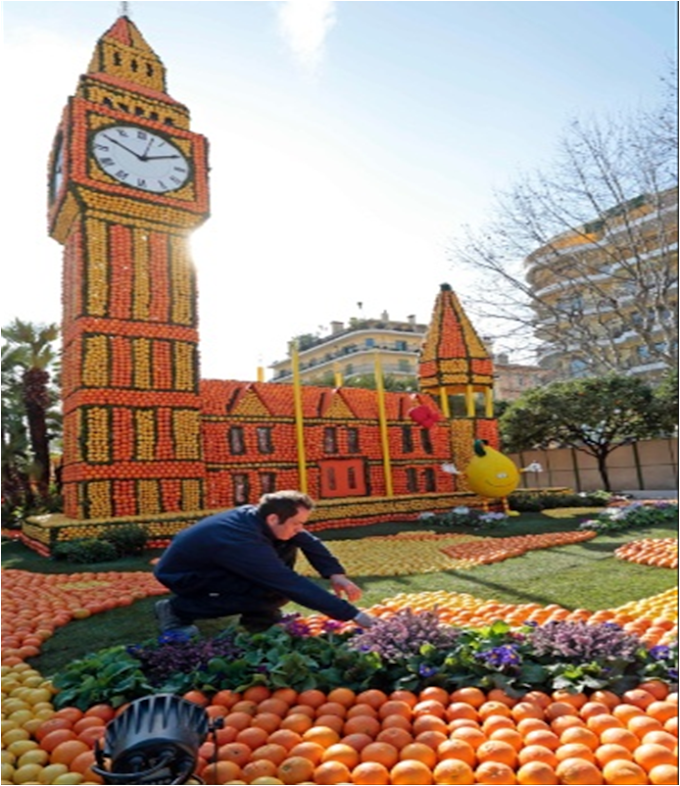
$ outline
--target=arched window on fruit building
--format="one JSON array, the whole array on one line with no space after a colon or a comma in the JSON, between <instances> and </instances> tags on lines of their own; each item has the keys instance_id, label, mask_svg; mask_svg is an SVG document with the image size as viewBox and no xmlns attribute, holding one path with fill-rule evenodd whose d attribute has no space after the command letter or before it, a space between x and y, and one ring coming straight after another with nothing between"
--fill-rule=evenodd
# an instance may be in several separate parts
<instances>
[{"instance_id":1,"label":"arched window on fruit building","mask_svg":"<svg viewBox=\"0 0 680 786\"><path fill-rule=\"evenodd\" d=\"M337 427L324 427L324 453L336 453L338 449L337 444Z\"/></svg>"},{"instance_id":2,"label":"arched window on fruit building","mask_svg":"<svg viewBox=\"0 0 680 786\"><path fill-rule=\"evenodd\" d=\"M348 427L347 432L347 449L349 453L356 453L360 452L359 433L359 429L355 427Z\"/></svg>"},{"instance_id":3,"label":"arched window on fruit building","mask_svg":"<svg viewBox=\"0 0 680 786\"><path fill-rule=\"evenodd\" d=\"M424 492L436 492L436 481L434 469L430 467L426 467L423 471Z\"/></svg>"},{"instance_id":4,"label":"arched window on fruit building","mask_svg":"<svg viewBox=\"0 0 680 786\"><path fill-rule=\"evenodd\" d=\"M261 494L265 494L272 493L276 490L276 474L272 472L266 472L264 473L260 473L260 490Z\"/></svg>"},{"instance_id":5,"label":"arched window on fruit building","mask_svg":"<svg viewBox=\"0 0 680 786\"><path fill-rule=\"evenodd\" d=\"M414 493L418 492L418 484L417 473L416 469L412 468L406 468L406 481L407 491L410 493Z\"/></svg>"},{"instance_id":6,"label":"arched window on fruit building","mask_svg":"<svg viewBox=\"0 0 680 786\"><path fill-rule=\"evenodd\" d=\"M409 425L405 425L401 427L402 437L402 453L408 453L413 452L414 448L412 427Z\"/></svg>"},{"instance_id":7,"label":"arched window on fruit building","mask_svg":"<svg viewBox=\"0 0 680 786\"><path fill-rule=\"evenodd\" d=\"M433 447L429 430L423 427L420 431L421 444L424 451L429 454L433 454Z\"/></svg>"},{"instance_id":8,"label":"arched window on fruit building","mask_svg":"<svg viewBox=\"0 0 680 786\"><path fill-rule=\"evenodd\" d=\"M259 453L264 454L269 454L274 452L272 437L272 427L258 427L256 431L257 437L257 444Z\"/></svg>"}]
</instances>

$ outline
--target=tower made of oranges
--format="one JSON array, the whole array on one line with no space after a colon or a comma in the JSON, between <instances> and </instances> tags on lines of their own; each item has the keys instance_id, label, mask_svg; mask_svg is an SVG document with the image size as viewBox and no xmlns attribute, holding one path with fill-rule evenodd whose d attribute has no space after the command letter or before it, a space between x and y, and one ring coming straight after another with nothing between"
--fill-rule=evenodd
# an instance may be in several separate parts
<instances>
[{"instance_id":1,"label":"tower made of oranges","mask_svg":"<svg viewBox=\"0 0 680 786\"><path fill-rule=\"evenodd\" d=\"M63 362L62 375L64 434L62 477L65 515L77 519L120 517L202 508L205 496L205 467L202 461L196 278L186 241L190 232L208 217L207 140L189 129L189 110L166 93L165 67L130 20L122 15L98 41L90 64L64 110L53 145L49 167L49 234L63 245Z\"/></svg>"},{"instance_id":2,"label":"tower made of oranges","mask_svg":"<svg viewBox=\"0 0 680 786\"><path fill-rule=\"evenodd\" d=\"M498 448L498 427L493 415L493 364L485 345L479 337L449 284L442 284L434 305L430 326L423 342L419 364L419 390L430 394L439 401L441 412L450 423L452 456L457 467L465 467L472 458L474 439L486 440L493 448ZM466 478L460 476L457 484L460 490L467 490Z\"/></svg>"}]
</instances>

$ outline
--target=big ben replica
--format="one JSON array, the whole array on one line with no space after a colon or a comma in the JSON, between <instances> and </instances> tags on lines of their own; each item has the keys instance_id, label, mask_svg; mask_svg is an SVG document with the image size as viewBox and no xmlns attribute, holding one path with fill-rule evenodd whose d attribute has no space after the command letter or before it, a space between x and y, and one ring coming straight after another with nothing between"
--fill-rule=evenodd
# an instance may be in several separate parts
<instances>
[{"instance_id":1,"label":"big ben replica","mask_svg":"<svg viewBox=\"0 0 680 786\"><path fill-rule=\"evenodd\" d=\"M205 466L202 462L196 280L187 244L188 234L208 217L207 140L189 129L189 110L166 94L165 67L130 20L122 15L98 41L90 64L64 110L51 153L49 168L49 234L63 245L62 317L63 480L64 514L73 519L94 519L202 509L205 497Z\"/></svg>"}]
</instances>

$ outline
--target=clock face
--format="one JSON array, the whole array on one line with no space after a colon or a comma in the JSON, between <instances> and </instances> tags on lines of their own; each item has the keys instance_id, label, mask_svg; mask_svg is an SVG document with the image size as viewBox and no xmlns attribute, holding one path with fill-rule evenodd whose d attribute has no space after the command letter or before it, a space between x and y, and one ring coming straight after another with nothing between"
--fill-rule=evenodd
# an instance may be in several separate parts
<instances>
[{"instance_id":1,"label":"clock face","mask_svg":"<svg viewBox=\"0 0 680 786\"><path fill-rule=\"evenodd\" d=\"M137 126L112 125L100 130L91 138L91 148L94 158L101 169L119 182L134 188L153 193L163 193L173 191L184 186L191 176L191 167L187 159L180 149L161 135Z\"/></svg>"},{"instance_id":2,"label":"clock face","mask_svg":"<svg viewBox=\"0 0 680 786\"><path fill-rule=\"evenodd\" d=\"M64 177L64 144L63 135L60 133L56 141L50 181L50 201L54 201L59 193Z\"/></svg>"}]
</instances>

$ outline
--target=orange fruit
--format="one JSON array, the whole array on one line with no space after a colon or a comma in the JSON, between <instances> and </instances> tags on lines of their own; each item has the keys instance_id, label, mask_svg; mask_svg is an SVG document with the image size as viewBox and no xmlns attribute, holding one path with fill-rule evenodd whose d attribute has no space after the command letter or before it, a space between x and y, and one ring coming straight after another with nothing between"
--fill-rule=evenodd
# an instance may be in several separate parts
<instances>
[{"instance_id":1,"label":"orange fruit","mask_svg":"<svg viewBox=\"0 0 680 786\"><path fill-rule=\"evenodd\" d=\"M678 712L677 705L664 700L659 700L653 702L647 706L646 711L647 715L663 723L670 718L677 716Z\"/></svg>"},{"instance_id":2,"label":"orange fruit","mask_svg":"<svg viewBox=\"0 0 680 786\"><path fill-rule=\"evenodd\" d=\"M363 733L375 737L381 731L382 727L379 720L369 715L359 715L346 719L343 724L343 734Z\"/></svg>"},{"instance_id":3,"label":"orange fruit","mask_svg":"<svg viewBox=\"0 0 680 786\"><path fill-rule=\"evenodd\" d=\"M595 761L593 750L588 746L582 743L566 743L568 744L561 745L555 750L555 754L559 761L571 758L577 758L592 762Z\"/></svg>"},{"instance_id":4,"label":"orange fruit","mask_svg":"<svg viewBox=\"0 0 680 786\"><path fill-rule=\"evenodd\" d=\"M578 692L572 692L565 689L559 689L551 692L551 699L555 702L566 702L578 709L582 707L588 701L588 697L584 693Z\"/></svg>"},{"instance_id":5,"label":"orange fruit","mask_svg":"<svg viewBox=\"0 0 680 786\"><path fill-rule=\"evenodd\" d=\"M517 770L516 777L518 784L558 784L557 776L554 769L547 763L540 761L530 761L520 766L521 767Z\"/></svg>"},{"instance_id":6,"label":"orange fruit","mask_svg":"<svg viewBox=\"0 0 680 786\"><path fill-rule=\"evenodd\" d=\"M586 720L592 716L605 714L606 715L610 715L610 707L606 704L602 702L592 701L587 702L580 708L579 713L580 717Z\"/></svg>"},{"instance_id":7,"label":"orange fruit","mask_svg":"<svg viewBox=\"0 0 680 786\"><path fill-rule=\"evenodd\" d=\"M296 745L303 741L302 735L289 729L278 729L269 735L266 741L268 743L281 745L288 750L290 750ZM254 748L259 746L250 746Z\"/></svg>"},{"instance_id":8,"label":"orange fruit","mask_svg":"<svg viewBox=\"0 0 680 786\"><path fill-rule=\"evenodd\" d=\"M235 763L230 761L218 761L206 764L201 773L201 777L206 784L223 784L230 781L240 779L242 774L241 767Z\"/></svg>"},{"instance_id":9,"label":"orange fruit","mask_svg":"<svg viewBox=\"0 0 680 786\"><path fill-rule=\"evenodd\" d=\"M418 695L418 702L432 700L446 706L450 701L449 693L443 688L436 686L428 686L421 690Z\"/></svg>"},{"instance_id":10,"label":"orange fruit","mask_svg":"<svg viewBox=\"0 0 680 786\"><path fill-rule=\"evenodd\" d=\"M69 728L65 728L52 730L40 740L40 747L45 750L51 753L55 748L64 742L77 739L77 735Z\"/></svg>"},{"instance_id":11,"label":"orange fruit","mask_svg":"<svg viewBox=\"0 0 680 786\"><path fill-rule=\"evenodd\" d=\"M587 786L598 786L604 783L600 769L593 762L579 758L568 758L559 762L555 770L559 783L568 784L571 786L583 784Z\"/></svg>"},{"instance_id":12,"label":"orange fruit","mask_svg":"<svg viewBox=\"0 0 680 786\"><path fill-rule=\"evenodd\" d=\"M514 720L510 717L502 715L491 715L484 720L481 726L482 730L488 735L497 730L505 728L506 729L514 729L516 728Z\"/></svg>"},{"instance_id":13,"label":"orange fruit","mask_svg":"<svg viewBox=\"0 0 680 786\"><path fill-rule=\"evenodd\" d=\"M477 710L480 719L484 720L492 715L499 715L507 717L512 717L511 710L507 704L497 701L490 701L486 700Z\"/></svg>"},{"instance_id":14,"label":"orange fruit","mask_svg":"<svg viewBox=\"0 0 680 786\"><path fill-rule=\"evenodd\" d=\"M538 745L529 745L518 751L518 764L523 765L533 761L547 764L552 768L556 767L559 760L551 749Z\"/></svg>"},{"instance_id":15,"label":"orange fruit","mask_svg":"<svg viewBox=\"0 0 680 786\"><path fill-rule=\"evenodd\" d=\"M571 715L578 716L578 710L574 705L565 701L554 701L545 708L545 717L550 721L551 721L560 716L565 715Z\"/></svg>"},{"instance_id":16,"label":"orange fruit","mask_svg":"<svg viewBox=\"0 0 680 786\"><path fill-rule=\"evenodd\" d=\"M607 705L611 709L621 703L620 697L616 694L607 690L595 690L590 696L590 700L603 703Z\"/></svg>"},{"instance_id":17,"label":"orange fruit","mask_svg":"<svg viewBox=\"0 0 680 786\"><path fill-rule=\"evenodd\" d=\"M346 720L357 716L379 718L378 711L369 704L358 703L347 709Z\"/></svg>"},{"instance_id":18,"label":"orange fruit","mask_svg":"<svg viewBox=\"0 0 680 786\"><path fill-rule=\"evenodd\" d=\"M440 718L444 718L446 713L446 705L435 699L425 699L418 702L412 709L413 716L416 717L426 715L431 715Z\"/></svg>"},{"instance_id":19,"label":"orange fruit","mask_svg":"<svg viewBox=\"0 0 680 786\"><path fill-rule=\"evenodd\" d=\"M411 705L404 701L389 699L379 707L378 712L379 718L383 719L391 715L400 715L406 719L410 720L413 714Z\"/></svg>"},{"instance_id":20,"label":"orange fruit","mask_svg":"<svg viewBox=\"0 0 680 786\"><path fill-rule=\"evenodd\" d=\"M324 714L316 717L314 721L314 726L324 726L332 729L339 734L344 734L344 719L338 715Z\"/></svg>"},{"instance_id":21,"label":"orange fruit","mask_svg":"<svg viewBox=\"0 0 680 786\"><path fill-rule=\"evenodd\" d=\"M551 730L537 729L528 732L524 737L526 745L540 745L548 748L552 750L556 750L560 744L559 736Z\"/></svg>"},{"instance_id":22,"label":"orange fruit","mask_svg":"<svg viewBox=\"0 0 680 786\"><path fill-rule=\"evenodd\" d=\"M518 720L516 727L519 732L525 737L528 732L539 729L551 731L549 724L545 721L538 718L525 718L519 721Z\"/></svg>"},{"instance_id":23,"label":"orange fruit","mask_svg":"<svg viewBox=\"0 0 680 786\"><path fill-rule=\"evenodd\" d=\"M84 714L85 717L98 717L107 723L115 717L115 709L109 705L101 703L92 706L87 709Z\"/></svg>"},{"instance_id":24,"label":"orange fruit","mask_svg":"<svg viewBox=\"0 0 680 786\"><path fill-rule=\"evenodd\" d=\"M476 762L476 754L475 749L467 742L461 739L452 738L441 743L437 749L437 755L440 761L451 759L456 759L464 762L472 767Z\"/></svg>"},{"instance_id":25,"label":"orange fruit","mask_svg":"<svg viewBox=\"0 0 680 786\"><path fill-rule=\"evenodd\" d=\"M560 741L562 745L573 743L579 743L584 744L594 751L600 744L600 739L594 732L586 728L574 726L576 727L567 728L560 736Z\"/></svg>"},{"instance_id":26,"label":"orange fruit","mask_svg":"<svg viewBox=\"0 0 680 786\"><path fill-rule=\"evenodd\" d=\"M463 702L477 708L487 700L486 694L481 689L474 687L462 687L453 691L449 697L449 702Z\"/></svg>"},{"instance_id":27,"label":"orange fruit","mask_svg":"<svg viewBox=\"0 0 680 786\"><path fill-rule=\"evenodd\" d=\"M382 764L389 769L395 765L399 759L399 752L396 747L388 743L382 742L372 742L363 748L360 754L361 761L373 761Z\"/></svg>"},{"instance_id":28,"label":"orange fruit","mask_svg":"<svg viewBox=\"0 0 680 786\"><path fill-rule=\"evenodd\" d=\"M366 734L360 733L353 733L345 736L341 738L340 742L350 746L359 752L368 744L374 741L372 737Z\"/></svg>"},{"instance_id":29,"label":"orange fruit","mask_svg":"<svg viewBox=\"0 0 680 786\"><path fill-rule=\"evenodd\" d=\"M647 784L648 780L645 772L639 765L632 761L624 760L612 760L604 765L602 769L602 774L607 784Z\"/></svg>"},{"instance_id":30,"label":"orange fruit","mask_svg":"<svg viewBox=\"0 0 680 786\"><path fill-rule=\"evenodd\" d=\"M218 760L223 761L229 761L233 762L241 767L245 765L251 758L252 749L246 744L234 741L234 742L223 745L218 748Z\"/></svg>"},{"instance_id":31,"label":"orange fruit","mask_svg":"<svg viewBox=\"0 0 680 786\"><path fill-rule=\"evenodd\" d=\"M335 702L340 704L347 708L351 707L356 702L356 693L349 688L343 687L338 687L329 691L327 698L328 702Z\"/></svg>"},{"instance_id":32,"label":"orange fruit","mask_svg":"<svg viewBox=\"0 0 680 786\"><path fill-rule=\"evenodd\" d=\"M321 762L330 761L338 761L344 764L351 770L360 763L360 753L352 747L344 743L340 742L327 747L322 756Z\"/></svg>"},{"instance_id":33,"label":"orange fruit","mask_svg":"<svg viewBox=\"0 0 680 786\"><path fill-rule=\"evenodd\" d=\"M586 722L587 728L599 735L607 728L623 728L624 725L620 719L610 714L603 714L589 717Z\"/></svg>"},{"instance_id":34,"label":"orange fruit","mask_svg":"<svg viewBox=\"0 0 680 786\"><path fill-rule=\"evenodd\" d=\"M550 722L551 729L559 736L568 728L575 727L585 727L587 723L580 718L580 717L572 715L562 715L557 717Z\"/></svg>"},{"instance_id":35,"label":"orange fruit","mask_svg":"<svg viewBox=\"0 0 680 786\"><path fill-rule=\"evenodd\" d=\"M355 703L358 704L367 704L377 710L378 708L388 700L388 696L382 691L378 689L369 689L361 692L356 696Z\"/></svg>"},{"instance_id":36,"label":"orange fruit","mask_svg":"<svg viewBox=\"0 0 680 786\"><path fill-rule=\"evenodd\" d=\"M286 716L287 717L296 714L303 714L312 719L315 717L315 709L309 705L296 704L291 706Z\"/></svg>"},{"instance_id":37,"label":"orange fruit","mask_svg":"<svg viewBox=\"0 0 680 786\"><path fill-rule=\"evenodd\" d=\"M413 692L400 689L398 689L389 694L388 699L389 700L405 701L411 707L415 706L418 701L418 697Z\"/></svg>"},{"instance_id":38,"label":"orange fruit","mask_svg":"<svg viewBox=\"0 0 680 786\"><path fill-rule=\"evenodd\" d=\"M273 762L267 759L257 759L246 764L242 769L242 777L248 784L258 778L273 777L277 777L277 765ZM233 779L238 779L238 777Z\"/></svg>"},{"instance_id":39,"label":"orange fruit","mask_svg":"<svg viewBox=\"0 0 680 786\"><path fill-rule=\"evenodd\" d=\"M351 776L350 771L345 764L335 761L327 761L320 764L314 769L311 780L318 784L332 784L349 783Z\"/></svg>"},{"instance_id":40,"label":"orange fruit","mask_svg":"<svg viewBox=\"0 0 680 786\"><path fill-rule=\"evenodd\" d=\"M302 734L303 741L311 742L315 742L321 745L325 748L340 741L340 734L335 730L326 726L313 726Z\"/></svg>"},{"instance_id":41,"label":"orange fruit","mask_svg":"<svg viewBox=\"0 0 680 786\"><path fill-rule=\"evenodd\" d=\"M288 752L290 756L303 756L311 761L315 765L320 763L325 749L323 746L315 742L305 741L295 746Z\"/></svg>"},{"instance_id":42,"label":"orange fruit","mask_svg":"<svg viewBox=\"0 0 680 786\"><path fill-rule=\"evenodd\" d=\"M662 745L673 751L677 749L678 741L675 736L664 730L654 730L647 733L643 736L641 741L643 744L652 743Z\"/></svg>"},{"instance_id":43,"label":"orange fruit","mask_svg":"<svg viewBox=\"0 0 680 786\"><path fill-rule=\"evenodd\" d=\"M271 696L271 690L267 687L263 685L255 685L248 688L243 692L242 697L243 700L251 701L258 704Z\"/></svg>"},{"instance_id":44,"label":"orange fruit","mask_svg":"<svg viewBox=\"0 0 680 786\"><path fill-rule=\"evenodd\" d=\"M245 729L251 725L253 716L245 712L239 711L232 711L225 717L224 722L225 727L232 727L241 730Z\"/></svg>"},{"instance_id":45,"label":"orange fruit","mask_svg":"<svg viewBox=\"0 0 680 786\"><path fill-rule=\"evenodd\" d=\"M418 760L410 759L406 759L400 761L391 768L389 775L391 783L397 786L416 786L429 784L433 784L433 775L430 767Z\"/></svg>"},{"instance_id":46,"label":"orange fruit","mask_svg":"<svg viewBox=\"0 0 680 786\"><path fill-rule=\"evenodd\" d=\"M434 715L426 714L414 718L412 722L412 729L414 734L418 734L424 731L440 731L444 733L448 731L447 723L441 718ZM467 724L473 722L466 719Z\"/></svg>"},{"instance_id":47,"label":"orange fruit","mask_svg":"<svg viewBox=\"0 0 680 786\"><path fill-rule=\"evenodd\" d=\"M288 757L289 753L287 749L281 745L273 743L268 743L253 750L251 756L252 760L261 759L268 759L278 766Z\"/></svg>"},{"instance_id":48,"label":"orange fruit","mask_svg":"<svg viewBox=\"0 0 680 786\"><path fill-rule=\"evenodd\" d=\"M632 717L636 715L644 715L644 710L632 704L622 703L612 708L612 715L618 718L625 724Z\"/></svg>"},{"instance_id":49,"label":"orange fruit","mask_svg":"<svg viewBox=\"0 0 680 786\"><path fill-rule=\"evenodd\" d=\"M301 713L288 714L283 720L282 718L279 730L290 730L300 734L313 726L314 722L312 718L305 714Z\"/></svg>"},{"instance_id":50,"label":"orange fruit","mask_svg":"<svg viewBox=\"0 0 680 786\"><path fill-rule=\"evenodd\" d=\"M201 691L195 690L190 690L183 694L182 698L188 701L198 704L203 707L207 707L210 702L206 694Z\"/></svg>"},{"instance_id":51,"label":"orange fruit","mask_svg":"<svg viewBox=\"0 0 680 786\"><path fill-rule=\"evenodd\" d=\"M77 739L73 739L62 742L52 749L50 756L50 764L64 764L68 766L75 757L84 752L90 751L90 747L85 743Z\"/></svg>"},{"instance_id":52,"label":"orange fruit","mask_svg":"<svg viewBox=\"0 0 680 786\"><path fill-rule=\"evenodd\" d=\"M507 742L496 740L487 740L478 747L476 751L478 762L492 761L502 763L512 767L516 766L517 760L517 752L514 746Z\"/></svg>"},{"instance_id":53,"label":"orange fruit","mask_svg":"<svg viewBox=\"0 0 680 786\"><path fill-rule=\"evenodd\" d=\"M276 776L285 784L297 784L309 780L313 777L315 769L315 765L305 757L299 756L294 756L286 759L279 765L276 771Z\"/></svg>"},{"instance_id":54,"label":"orange fruit","mask_svg":"<svg viewBox=\"0 0 680 786\"><path fill-rule=\"evenodd\" d=\"M317 689L309 689L299 693L297 699L298 704L307 705L312 707L315 709L327 701L326 695L321 691Z\"/></svg>"},{"instance_id":55,"label":"orange fruit","mask_svg":"<svg viewBox=\"0 0 680 786\"><path fill-rule=\"evenodd\" d=\"M649 783L664 786L675 786L680 782L678 779L678 767L673 765L658 765L648 772Z\"/></svg>"},{"instance_id":56,"label":"orange fruit","mask_svg":"<svg viewBox=\"0 0 680 786\"><path fill-rule=\"evenodd\" d=\"M649 680L637 685L638 689L644 690L648 692L657 700L663 701L669 696L669 685L660 680Z\"/></svg>"},{"instance_id":57,"label":"orange fruit","mask_svg":"<svg viewBox=\"0 0 680 786\"><path fill-rule=\"evenodd\" d=\"M521 701L534 703L544 709L552 702L551 696L541 691L534 690L528 692L522 697Z\"/></svg>"},{"instance_id":58,"label":"orange fruit","mask_svg":"<svg viewBox=\"0 0 680 786\"><path fill-rule=\"evenodd\" d=\"M277 714L269 712L261 712L254 716L251 722L251 726L260 728L264 730L269 734L279 728L282 720L281 716Z\"/></svg>"},{"instance_id":59,"label":"orange fruit","mask_svg":"<svg viewBox=\"0 0 680 786\"><path fill-rule=\"evenodd\" d=\"M271 695L272 698L279 698L286 702L290 706L294 705L297 701L298 694L296 690L292 688L288 687L282 687L274 690Z\"/></svg>"},{"instance_id":60,"label":"orange fruit","mask_svg":"<svg viewBox=\"0 0 680 786\"><path fill-rule=\"evenodd\" d=\"M342 704L338 702L333 702L327 701L317 707L316 710L316 717L329 714L338 716L344 718L348 709Z\"/></svg>"},{"instance_id":61,"label":"orange fruit","mask_svg":"<svg viewBox=\"0 0 680 786\"><path fill-rule=\"evenodd\" d=\"M509 766L501 762L493 761L484 761L474 770L475 782L482 784L516 784L517 782L514 770Z\"/></svg>"},{"instance_id":62,"label":"orange fruit","mask_svg":"<svg viewBox=\"0 0 680 786\"><path fill-rule=\"evenodd\" d=\"M388 743L394 746L397 750L401 750L405 746L415 741L412 734L404 729L394 727L392 728L384 729L379 732L374 741Z\"/></svg>"},{"instance_id":63,"label":"orange fruit","mask_svg":"<svg viewBox=\"0 0 680 786\"><path fill-rule=\"evenodd\" d=\"M633 760L647 772L651 771L654 767L662 764L677 765L677 756L675 752L670 750L665 746L652 743L644 743L633 751Z\"/></svg>"},{"instance_id":64,"label":"orange fruit","mask_svg":"<svg viewBox=\"0 0 680 786\"><path fill-rule=\"evenodd\" d=\"M434 767L438 760L437 754L430 746L417 742L413 742L404 746L399 752L399 760L411 760L418 761L424 764L430 769Z\"/></svg>"},{"instance_id":65,"label":"orange fruit","mask_svg":"<svg viewBox=\"0 0 680 786\"><path fill-rule=\"evenodd\" d=\"M42 722L42 724L33 732L33 736L39 741L42 741L50 732L58 730L72 730L73 722L65 718L56 718L53 716Z\"/></svg>"},{"instance_id":66,"label":"orange fruit","mask_svg":"<svg viewBox=\"0 0 680 786\"><path fill-rule=\"evenodd\" d=\"M482 744L487 741L487 737L482 730L474 727L460 727L451 731L450 738L453 739L460 739L468 743L475 750Z\"/></svg>"},{"instance_id":67,"label":"orange fruit","mask_svg":"<svg viewBox=\"0 0 680 786\"><path fill-rule=\"evenodd\" d=\"M448 741L447 735L445 733L433 730L422 732L416 736L414 741L424 743L436 751L441 743Z\"/></svg>"},{"instance_id":68,"label":"orange fruit","mask_svg":"<svg viewBox=\"0 0 680 786\"><path fill-rule=\"evenodd\" d=\"M524 739L520 733L514 728L500 728L493 731L489 734L489 741L499 740L511 744L518 752L524 745Z\"/></svg>"},{"instance_id":69,"label":"orange fruit","mask_svg":"<svg viewBox=\"0 0 680 786\"><path fill-rule=\"evenodd\" d=\"M487 694L487 701L494 701L503 703L512 708L518 701L516 698L511 696L503 690L499 688L491 688Z\"/></svg>"},{"instance_id":70,"label":"orange fruit","mask_svg":"<svg viewBox=\"0 0 680 786\"><path fill-rule=\"evenodd\" d=\"M454 758L448 758L440 761L435 767L433 771L434 780L436 784L447 784L451 785L458 784L475 784L475 777L472 768L467 762Z\"/></svg>"},{"instance_id":71,"label":"orange fruit","mask_svg":"<svg viewBox=\"0 0 680 786\"><path fill-rule=\"evenodd\" d=\"M627 724L627 728L639 737L643 737L647 732L663 730L663 724L657 719L644 715L631 717Z\"/></svg>"},{"instance_id":72,"label":"orange fruit","mask_svg":"<svg viewBox=\"0 0 680 786\"><path fill-rule=\"evenodd\" d=\"M613 743L607 743L599 746L594 752L595 760L600 767L609 762L616 759L625 760L633 760L633 755L629 748Z\"/></svg>"},{"instance_id":73,"label":"orange fruit","mask_svg":"<svg viewBox=\"0 0 680 786\"><path fill-rule=\"evenodd\" d=\"M362 786L377 785L382 786L389 783L389 770L383 765L376 762L362 762L355 767L351 772L351 782Z\"/></svg>"},{"instance_id":74,"label":"orange fruit","mask_svg":"<svg viewBox=\"0 0 680 786\"><path fill-rule=\"evenodd\" d=\"M52 716L52 718L61 718L74 723L82 718L84 714L84 712L78 708L69 706L56 711Z\"/></svg>"},{"instance_id":75,"label":"orange fruit","mask_svg":"<svg viewBox=\"0 0 680 786\"><path fill-rule=\"evenodd\" d=\"M634 751L639 746L639 739L634 733L627 729L623 728L610 728L602 731L600 735L600 740L602 744L613 743L627 747L630 751Z\"/></svg>"},{"instance_id":76,"label":"orange fruit","mask_svg":"<svg viewBox=\"0 0 680 786\"><path fill-rule=\"evenodd\" d=\"M511 717L517 722L529 718L544 719L544 710L539 704L528 701L520 701L511 708Z\"/></svg>"},{"instance_id":77,"label":"orange fruit","mask_svg":"<svg viewBox=\"0 0 680 786\"><path fill-rule=\"evenodd\" d=\"M282 718L286 716L291 706L281 698L271 697L262 701L257 705L258 713L272 713L281 717Z\"/></svg>"},{"instance_id":78,"label":"orange fruit","mask_svg":"<svg viewBox=\"0 0 680 786\"><path fill-rule=\"evenodd\" d=\"M251 750L260 746L266 743L269 735L267 731L260 727L251 726L237 732L235 739L235 742L247 745Z\"/></svg>"},{"instance_id":79,"label":"orange fruit","mask_svg":"<svg viewBox=\"0 0 680 786\"><path fill-rule=\"evenodd\" d=\"M644 709L656 700L655 696L647 690L639 687L638 688L634 688L623 693L622 700L627 703L638 707Z\"/></svg>"}]
</instances>

